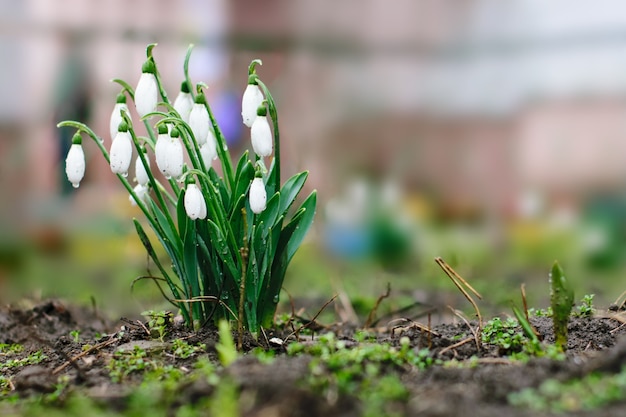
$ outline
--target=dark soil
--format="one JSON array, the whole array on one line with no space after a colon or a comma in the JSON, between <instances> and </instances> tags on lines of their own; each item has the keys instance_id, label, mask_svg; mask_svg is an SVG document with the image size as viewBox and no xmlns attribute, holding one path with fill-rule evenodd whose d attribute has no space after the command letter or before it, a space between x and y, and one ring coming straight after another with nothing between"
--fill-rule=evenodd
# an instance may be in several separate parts
<instances>
[{"instance_id":1,"label":"dark soil","mask_svg":"<svg viewBox=\"0 0 626 417\"><path fill-rule=\"evenodd\" d=\"M592 318L571 318L569 326L569 341L566 361L537 358L525 362L508 360L496 347L477 347L465 322L433 326L431 334L424 327L410 326L400 329L379 329L376 334L376 341L398 344L400 337L407 336L413 349L429 348L433 358L456 360L469 366L449 366L435 365L423 370L410 367L389 367L388 371L397 374L410 393L407 400L393 406L397 415L442 416L532 416L549 415L511 406L507 401L508 394L529 387L537 387L549 377L562 381L583 377L591 372L618 373L626 363L626 329L614 318L596 316ZM18 396L26 399L55 391L58 378L65 375L69 382L55 407L63 407L63 399L70 395L86 395L108 410L124 411L128 395L141 379L141 373L133 374L121 383L112 383L107 365L117 349L130 342L147 341L159 345L141 322L125 320L110 324L92 311L72 307L58 301L48 301L28 309L0 308L0 343L24 345L24 350L16 357L24 357L41 349L46 357L41 363L3 371L11 382L10 391L3 396ZM265 364L252 354L245 354L227 368L220 368L215 347L218 340L217 331L211 328L192 333L174 320L164 341L182 338L192 345L201 343L207 345L203 352L186 359L165 354L163 362L184 370L191 369L199 357L206 357L215 362L221 376L233 381L239 395L242 414L248 416L358 416L364 414L363 403L353 395L330 396L306 385L311 358L306 355L292 357L285 354L285 347L268 341L273 337L285 338L289 332L268 334L257 342L251 338L245 338L244 351L248 352L255 347L277 351L276 359L270 364ZM172 416L182 404L192 404L213 394L215 387L202 380L191 381L179 390L176 400L168 403ZM626 398L599 409L568 415L618 416L626 414ZM532 318L532 323L546 342L553 340L551 318ZM330 328L350 349L359 345L354 339L354 329L335 325ZM315 343L316 335L300 336L309 343ZM80 330L78 343L69 333ZM89 352L83 351L85 343L93 346Z\"/></svg>"}]
</instances>

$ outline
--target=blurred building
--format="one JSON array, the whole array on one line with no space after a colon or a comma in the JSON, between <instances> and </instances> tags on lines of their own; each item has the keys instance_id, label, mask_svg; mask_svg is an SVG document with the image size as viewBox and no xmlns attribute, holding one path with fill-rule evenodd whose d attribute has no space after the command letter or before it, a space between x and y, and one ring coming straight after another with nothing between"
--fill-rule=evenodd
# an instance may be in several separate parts
<instances>
[{"instance_id":1,"label":"blurred building","mask_svg":"<svg viewBox=\"0 0 626 417\"><path fill-rule=\"evenodd\" d=\"M90 124L106 138L108 119L118 87L108 81L116 77L136 84L147 43L159 42L154 54L171 96L175 96L182 74L181 64L188 42L199 44L192 58L192 77L207 82L216 101L222 91L238 93L245 87L245 69L252 58L261 58L265 65L258 71L272 89L278 102L286 173L305 168L311 171L310 188L319 188L322 201L339 189L343 178L355 175L400 177L408 189L436 198L442 211L456 217L484 213L505 217L517 214L519 199L530 189L560 201L577 201L590 191L599 188L620 189L625 185L626 125L626 5L614 0L578 3L534 0L426 0L270 1L238 0L232 1L96 0L4 0L0 2L0 94L5 98L0 105L0 191L3 196L2 224L20 224L6 219L37 219L60 187L60 164L65 157L59 152L56 118L79 77L71 74L67 92L61 88L68 71L68 60L77 59L90 101ZM100 206L99 193L119 189L94 147L88 151L88 178L75 197L84 205Z\"/></svg>"}]
</instances>

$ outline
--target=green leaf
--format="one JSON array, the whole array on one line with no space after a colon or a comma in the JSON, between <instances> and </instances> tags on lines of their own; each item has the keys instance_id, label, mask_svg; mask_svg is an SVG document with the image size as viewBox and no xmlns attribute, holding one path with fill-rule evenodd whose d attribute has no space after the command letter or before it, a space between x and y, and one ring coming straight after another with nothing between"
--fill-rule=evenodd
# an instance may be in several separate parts
<instances>
[{"instance_id":1,"label":"green leaf","mask_svg":"<svg viewBox=\"0 0 626 417\"><path fill-rule=\"evenodd\" d=\"M317 195L316 191L313 191L305 201L298 211L300 215L298 219L296 214L290 223L297 222L295 229L289 240L287 247L287 262L289 262L299 247L312 224L314 219L316 207Z\"/></svg>"},{"instance_id":2,"label":"green leaf","mask_svg":"<svg viewBox=\"0 0 626 417\"><path fill-rule=\"evenodd\" d=\"M279 211L282 215L287 211L292 204L302 188L308 176L308 172L307 171L295 175L285 182L280 191L280 206Z\"/></svg>"},{"instance_id":3,"label":"green leaf","mask_svg":"<svg viewBox=\"0 0 626 417\"><path fill-rule=\"evenodd\" d=\"M174 257L178 259L182 259L182 242L176 230L173 231L170 223L165 215L153 200L149 200L151 209L155 217L156 222L159 226L159 231L155 230L162 241L169 242L168 244L174 251Z\"/></svg>"},{"instance_id":4,"label":"green leaf","mask_svg":"<svg viewBox=\"0 0 626 417\"><path fill-rule=\"evenodd\" d=\"M177 299L181 299L180 293L176 284L172 280L160 261L148 237L143 228L137 219L133 219L136 231L148 255L153 261L163 276L167 283L173 296ZM189 322L189 314L184 303L177 303L186 321Z\"/></svg>"},{"instance_id":5,"label":"green leaf","mask_svg":"<svg viewBox=\"0 0 626 417\"><path fill-rule=\"evenodd\" d=\"M275 225L280 211L280 193L275 193L269 200L266 205L265 210L257 216L257 224L264 224L263 232L263 236L267 238L268 230Z\"/></svg>"},{"instance_id":6,"label":"green leaf","mask_svg":"<svg viewBox=\"0 0 626 417\"><path fill-rule=\"evenodd\" d=\"M232 257L233 251L230 250L225 238L219 228L218 225L211 220L208 220L207 222L211 245L215 250L218 256L224 263L228 270L228 271L233 278L238 281L241 274L240 266L239 268Z\"/></svg>"}]
</instances>

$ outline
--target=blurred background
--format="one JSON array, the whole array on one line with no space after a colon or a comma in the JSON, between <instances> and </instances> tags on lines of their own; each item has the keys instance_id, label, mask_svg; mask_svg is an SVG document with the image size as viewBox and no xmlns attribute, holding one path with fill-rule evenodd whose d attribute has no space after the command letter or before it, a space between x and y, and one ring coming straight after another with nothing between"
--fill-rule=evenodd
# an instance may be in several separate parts
<instances>
[{"instance_id":1,"label":"blurred background","mask_svg":"<svg viewBox=\"0 0 626 417\"><path fill-rule=\"evenodd\" d=\"M73 132L55 128L58 120L83 120L109 143L108 122L119 86L108 81L118 77L136 86L148 43L159 42L154 54L170 98L176 95L183 77L182 62L189 42L196 45L190 64L192 80L208 83L209 101L236 157L249 146L249 134L240 121L240 97L246 84L247 64L256 57L264 62L257 72L272 90L279 110L285 177L303 169L311 172L305 193L318 189L319 205L315 226L289 269L284 288L313 315L333 294L340 294L334 308L341 320L361 321L390 283L392 296L383 303L386 310L414 307L414 317L431 307L468 306L432 259L439 255L483 293L485 307L508 312L510 299L520 302L519 286L525 282L530 306L548 306L548 270L558 258L578 295L595 292L597 304L608 306L626 287L626 4L617 0L586 2L523 0L349 0L343 1L255 0L106 0L0 0L0 301L57 296L87 305L92 297L103 310L114 316L166 306L149 282L139 283L131 294L130 282L151 271L129 218L139 215L93 143L85 143L88 170L79 190L71 188L64 175L64 160Z\"/></svg>"}]
</instances>

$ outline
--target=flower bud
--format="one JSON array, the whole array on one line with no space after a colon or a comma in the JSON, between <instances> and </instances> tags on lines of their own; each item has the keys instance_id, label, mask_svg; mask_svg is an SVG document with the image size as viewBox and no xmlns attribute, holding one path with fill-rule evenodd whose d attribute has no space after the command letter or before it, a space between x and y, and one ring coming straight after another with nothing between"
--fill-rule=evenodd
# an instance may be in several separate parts
<instances>
[{"instance_id":1,"label":"flower bud","mask_svg":"<svg viewBox=\"0 0 626 417\"><path fill-rule=\"evenodd\" d=\"M112 143L110 151L110 163L111 171L116 174L120 174L123 176L127 176L128 171L132 158L132 139L128 130L119 130ZM121 123L120 129L126 128L125 123Z\"/></svg>"},{"instance_id":2,"label":"flower bud","mask_svg":"<svg viewBox=\"0 0 626 417\"><path fill-rule=\"evenodd\" d=\"M189 183L187 186L184 197L184 204L187 215L193 220L200 219L205 219L207 215L207 210L206 203L202 194L202 193L195 183Z\"/></svg>"},{"instance_id":3,"label":"flower bud","mask_svg":"<svg viewBox=\"0 0 626 417\"><path fill-rule=\"evenodd\" d=\"M121 113L123 111L127 113L129 112L128 107L126 103L126 97L124 93L120 93L117 97L117 101L111 114L110 123L110 136L112 141L118 132L119 126L123 119Z\"/></svg>"},{"instance_id":4,"label":"flower bud","mask_svg":"<svg viewBox=\"0 0 626 417\"><path fill-rule=\"evenodd\" d=\"M253 123L257 116L257 109L261 104L263 100L263 95L260 89L257 84L248 84L244 92L242 100L242 109L241 113L244 124L249 127L252 127Z\"/></svg>"},{"instance_id":5,"label":"flower bud","mask_svg":"<svg viewBox=\"0 0 626 417\"><path fill-rule=\"evenodd\" d=\"M258 214L265 210L267 197L265 186L262 177L255 177L252 182L250 187L249 194L249 201L250 207L254 214Z\"/></svg>"},{"instance_id":6,"label":"flower bud","mask_svg":"<svg viewBox=\"0 0 626 417\"><path fill-rule=\"evenodd\" d=\"M258 108L258 114L251 128L251 141L254 152L259 156L266 157L271 155L273 146L272 135L271 130L266 115L266 110L264 104Z\"/></svg>"},{"instance_id":7,"label":"flower bud","mask_svg":"<svg viewBox=\"0 0 626 417\"><path fill-rule=\"evenodd\" d=\"M201 146L206 143L210 128L210 120L209 115L205 106L205 98L203 94L198 94L190 112L189 119L189 124L198 145Z\"/></svg>"},{"instance_id":8,"label":"flower bud","mask_svg":"<svg viewBox=\"0 0 626 417\"><path fill-rule=\"evenodd\" d=\"M136 88L134 97L136 109L141 118L150 113L156 111L158 100L158 96L159 90L155 74L156 69L150 57L144 64L140 78Z\"/></svg>"},{"instance_id":9,"label":"flower bud","mask_svg":"<svg viewBox=\"0 0 626 417\"><path fill-rule=\"evenodd\" d=\"M81 180L84 176L85 170L85 155L81 144L82 140L79 131L74 136L72 143L66 158L66 174L68 179L74 188L78 188Z\"/></svg>"},{"instance_id":10,"label":"flower bud","mask_svg":"<svg viewBox=\"0 0 626 417\"><path fill-rule=\"evenodd\" d=\"M174 108L185 122L189 123L189 119L191 110L193 106L194 102L189 90L188 83L184 80L181 85L180 91L174 102Z\"/></svg>"}]
</instances>

